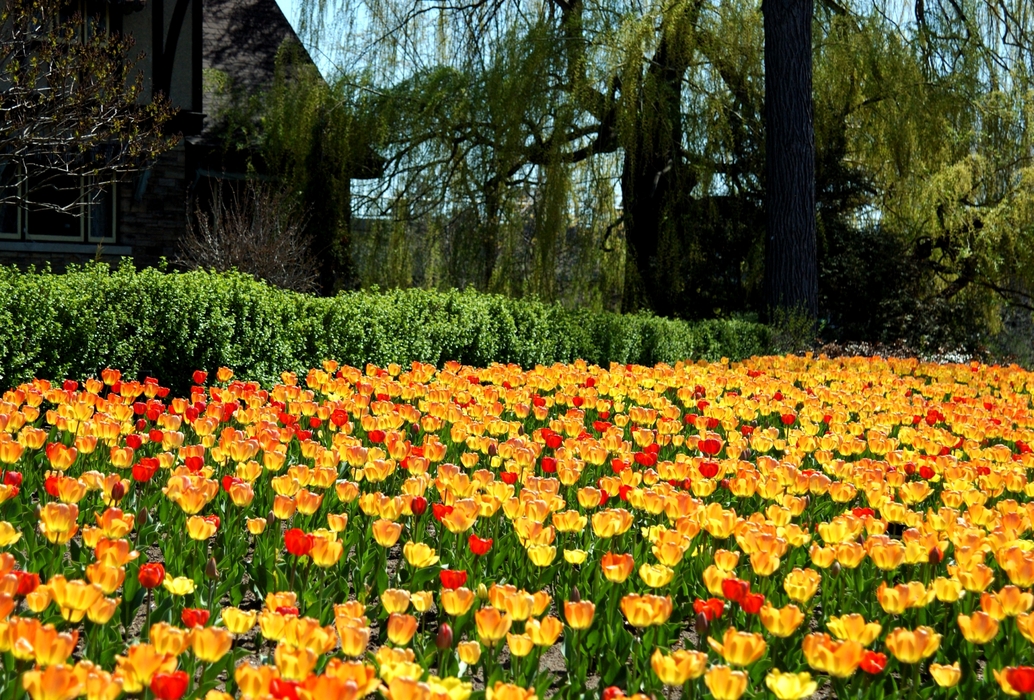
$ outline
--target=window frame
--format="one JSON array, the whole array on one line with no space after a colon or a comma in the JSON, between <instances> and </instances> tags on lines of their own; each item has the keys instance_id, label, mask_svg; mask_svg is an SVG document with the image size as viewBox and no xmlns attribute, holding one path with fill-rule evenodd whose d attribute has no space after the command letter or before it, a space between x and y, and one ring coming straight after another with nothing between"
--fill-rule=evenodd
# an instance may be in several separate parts
<instances>
[{"instance_id":1,"label":"window frame","mask_svg":"<svg viewBox=\"0 0 1034 700\"><path fill-rule=\"evenodd\" d=\"M94 203L87 191L88 181L94 176L72 176L79 178L77 200L69 214L77 219L79 231L77 236L37 234L31 232L33 208L24 204L32 194L26 194L26 178L18 177L18 193L19 203L10 205L16 208L17 232L0 230L0 241L9 242L52 242L76 244L117 244L118 210L118 182L103 186L99 191L106 202ZM92 206L109 206L110 229L99 235L93 230Z\"/></svg>"}]
</instances>

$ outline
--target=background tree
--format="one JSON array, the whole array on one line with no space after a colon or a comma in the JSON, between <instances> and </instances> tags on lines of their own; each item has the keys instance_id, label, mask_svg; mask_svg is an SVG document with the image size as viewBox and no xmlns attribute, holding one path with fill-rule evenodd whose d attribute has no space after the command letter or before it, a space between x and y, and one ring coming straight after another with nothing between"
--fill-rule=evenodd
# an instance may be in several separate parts
<instances>
[{"instance_id":1,"label":"background tree","mask_svg":"<svg viewBox=\"0 0 1034 700\"><path fill-rule=\"evenodd\" d=\"M386 161L384 175L353 197L363 229L355 231L358 276L363 283L466 286L654 312L690 318L765 310L765 143L764 20L757 0L634 2L623 0L486 0L474 3L341 0L327 16L310 2L311 17L343 17L349 31L323 25L320 46L337 57L349 82L366 85L362 100L342 94ZM818 314L826 336L882 340L905 338L918 345L987 343L1009 312L1029 304L1034 281L1030 168L1030 0L929 2L902 17L900 5L878 1L817 5L812 23ZM573 278L589 279L607 294L584 295L568 283Z\"/></svg>"},{"instance_id":2,"label":"background tree","mask_svg":"<svg viewBox=\"0 0 1034 700\"><path fill-rule=\"evenodd\" d=\"M765 256L765 314L777 309L799 313L810 319L816 319L818 314L818 267L816 234L814 142L812 87L812 36L813 0L763 0L764 29L766 163L765 196L766 229Z\"/></svg>"},{"instance_id":3,"label":"background tree","mask_svg":"<svg viewBox=\"0 0 1034 700\"><path fill-rule=\"evenodd\" d=\"M130 172L137 170L176 143L176 138L163 133L163 125L173 116L166 100L158 99L143 105L138 103L143 77L128 56L133 42L127 37L90 34L86 17L61 18L61 0L6 0L0 11L0 204L17 204L70 210L80 204L79 198L62 198L60 206L29 196L44 187L68 189L69 176L88 176L82 189L77 178L72 191L88 196Z\"/></svg>"}]
</instances>

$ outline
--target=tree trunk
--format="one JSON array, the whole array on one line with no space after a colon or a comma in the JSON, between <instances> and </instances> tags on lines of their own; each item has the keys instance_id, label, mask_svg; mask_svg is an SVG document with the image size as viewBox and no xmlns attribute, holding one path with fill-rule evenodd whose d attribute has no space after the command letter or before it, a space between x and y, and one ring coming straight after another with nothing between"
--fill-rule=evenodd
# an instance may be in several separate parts
<instances>
[{"instance_id":1,"label":"tree trunk","mask_svg":"<svg viewBox=\"0 0 1034 700\"><path fill-rule=\"evenodd\" d=\"M775 310L797 311L815 319L818 311L817 245L816 240L814 137L812 87L812 48L811 29L814 0L764 0L762 7L764 19L765 115L766 137L766 248L764 282L765 304L769 318Z\"/></svg>"},{"instance_id":2,"label":"tree trunk","mask_svg":"<svg viewBox=\"0 0 1034 700\"><path fill-rule=\"evenodd\" d=\"M627 251L622 309L626 312L646 308L661 316L675 315L679 310L675 308L676 288L683 281L672 279L671 261L665 259L662 250L665 237L676 235L678 224L672 217L683 188L693 189L696 176L686 169L680 152L683 135L681 106L682 78L686 70L685 58L671 50L666 39L662 39L646 74L638 96L640 105L633 142L625 150L621 181Z\"/></svg>"}]
</instances>

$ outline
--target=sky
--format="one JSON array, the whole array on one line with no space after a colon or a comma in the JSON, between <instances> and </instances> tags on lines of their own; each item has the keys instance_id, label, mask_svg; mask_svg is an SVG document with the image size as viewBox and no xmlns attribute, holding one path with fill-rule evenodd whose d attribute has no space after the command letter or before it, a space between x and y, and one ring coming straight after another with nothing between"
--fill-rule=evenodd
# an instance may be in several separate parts
<instances>
[{"instance_id":1,"label":"sky","mask_svg":"<svg viewBox=\"0 0 1034 700\"><path fill-rule=\"evenodd\" d=\"M276 0L276 2L292 26L297 31L300 4L299 0ZM311 46L306 46L312 58L325 78L330 74L330 66L326 58L313 52Z\"/></svg>"}]
</instances>

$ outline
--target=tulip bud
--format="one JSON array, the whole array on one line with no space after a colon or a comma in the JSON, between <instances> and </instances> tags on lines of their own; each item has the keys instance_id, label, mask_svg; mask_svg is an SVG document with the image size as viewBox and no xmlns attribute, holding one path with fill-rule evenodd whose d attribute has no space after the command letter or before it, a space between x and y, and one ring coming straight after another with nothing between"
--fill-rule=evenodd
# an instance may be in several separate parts
<instances>
[{"instance_id":1,"label":"tulip bud","mask_svg":"<svg viewBox=\"0 0 1034 700\"><path fill-rule=\"evenodd\" d=\"M124 484L120 481L116 481L113 485L110 492L110 496L113 502L117 504L125 496L126 490Z\"/></svg>"},{"instance_id":2,"label":"tulip bud","mask_svg":"<svg viewBox=\"0 0 1034 700\"><path fill-rule=\"evenodd\" d=\"M451 648L453 643L453 633L450 626L444 622L439 626L435 641L436 646L439 650L443 650Z\"/></svg>"},{"instance_id":3,"label":"tulip bud","mask_svg":"<svg viewBox=\"0 0 1034 700\"><path fill-rule=\"evenodd\" d=\"M276 522L276 518L274 513L271 509L266 517L267 523L267 527L272 528Z\"/></svg>"},{"instance_id":4,"label":"tulip bud","mask_svg":"<svg viewBox=\"0 0 1034 700\"><path fill-rule=\"evenodd\" d=\"M411 505L411 509L414 515L419 516L423 515L426 511L427 507L427 501L425 497L421 496L417 496L413 498Z\"/></svg>"},{"instance_id":5,"label":"tulip bud","mask_svg":"<svg viewBox=\"0 0 1034 700\"><path fill-rule=\"evenodd\" d=\"M142 507L139 511L137 515L137 523L138 529L142 527L147 524L149 516L148 511L146 507Z\"/></svg>"},{"instance_id":6,"label":"tulip bud","mask_svg":"<svg viewBox=\"0 0 1034 700\"><path fill-rule=\"evenodd\" d=\"M418 435L420 431L420 426L416 423L412 423L410 427L411 432L415 435Z\"/></svg>"},{"instance_id":7,"label":"tulip bud","mask_svg":"<svg viewBox=\"0 0 1034 700\"><path fill-rule=\"evenodd\" d=\"M754 455L752 451L749 447L743 449L740 454L740 460L746 461L750 461Z\"/></svg>"},{"instance_id":8,"label":"tulip bud","mask_svg":"<svg viewBox=\"0 0 1034 700\"><path fill-rule=\"evenodd\" d=\"M702 611L696 615L695 622L695 629L699 639L703 640L707 637L710 625L708 618Z\"/></svg>"},{"instance_id":9,"label":"tulip bud","mask_svg":"<svg viewBox=\"0 0 1034 700\"><path fill-rule=\"evenodd\" d=\"M216 561L214 557L210 557L205 568L205 576L208 580L213 581L217 580L219 578L219 574Z\"/></svg>"},{"instance_id":10,"label":"tulip bud","mask_svg":"<svg viewBox=\"0 0 1034 700\"><path fill-rule=\"evenodd\" d=\"M573 586L571 590L570 597L570 601L576 603L581 602L580 592L577 586Z\"/></svg>"},{"instance_id":11,"label":"tulip bud","mask_svg":"<svg viewBox=\"0 0 1034 700\"><path fill-rule=\"evenodd\" d=\"M490 443L488 449L488 453L490 457L495 457L498 453L497 447L495 443Z\"/></svg>"},{"instance_id":12,"label":"tulip bud","mask_svg":"<svg viewBox=\"0 0 1034 700\"><path fill-rule=\"evenodd\" d=\"M518 435L522 435L522 437L525 433L523 425L519 425L518 428Z\"/></svg>"},{"instance_id":13,"label":"tulip bud","mask_svg":"<svg viewBox=\"0 0 1034 700\"><path fill-rule=\"evenodd\" d=\"M484 583L478 584L477 595L477 599L481 602L488 600L488 590Z\"/></svg>"},{"instance_id":14,"label":"tulip bud","mask_svg":"<svg viewBox=\"0 0 1034 700\"><path fill-rule=\"evenodd\" d=\"M835 561L829 568L830 576L834 579L838 577L842 569L841 565L839 561Z\"/></svg>"},{"instance_id":15,"label":"tulip bud","mask_svg":"<svg viewBox=\"0 0 1034 700\"><path fill-rule=\"evenodd\" d=\"M940 548L935 546L930 551L928 560L931 565L935 567L940 564L944 557L943 553Z\"/></svg>"},{"instance_id":16,"label":"tulip bud","mask_svg":"<svg viewBox=\"0 0 1034 700\"><path fill-rule=\"evenodd\" d=\"M34 523L40 521L42 511L41 507L38 503L33 510L32 520Z\"/></svg>"}]
</instances>

